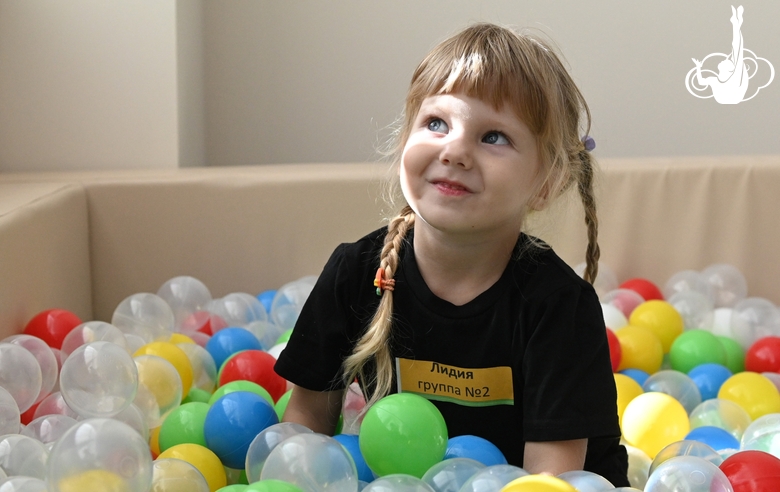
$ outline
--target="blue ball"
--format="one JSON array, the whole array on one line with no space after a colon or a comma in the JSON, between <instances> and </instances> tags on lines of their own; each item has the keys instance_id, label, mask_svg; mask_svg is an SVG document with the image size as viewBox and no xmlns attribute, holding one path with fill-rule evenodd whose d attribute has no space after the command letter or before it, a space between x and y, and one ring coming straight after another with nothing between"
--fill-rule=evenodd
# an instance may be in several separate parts
<instances>
[{"instance_id":1,"label":"blue ball","mask_svg":"<svg viewBox=\"0 0 780 492\"><path fill-rule=\"evenodd\" d=\"M730 378L733 374L728 368L723 365L715 363L705 363L695 367L688 372L689 377L691 378L699 389L702 397L702 401L710 399L717 398L718 393L720 388L725 381Z\"/></svg>"},{"instance_id":2,"label":"blue ball","mask_svg":"<svg viewBox=\"0 0 780 492\"><path fill-rule=\"evenodd\" d=\"M273 406L264 398L254 393L243 391L239 391L224 395L213 404L207 413L204 425L204 435L207 447L216 454L225 466L236 469L244 469L246 457L250 445L256 436L269 426L279 423L278 418Z\"/></svg>"},{"instance_id":3,"label":"blue ball","mask_svg":"<svg viewBox=\"0 0 780 492\"><path fill-rule=\"evenodd\" d=\"M277 290L267 290L257 295L257 299L262 303L267 313L270 313L273 300L276 294Z\"/></svg>"},{"instance_id":4,"label":"blue ball","mask_svg":"<svg viewBox=\"0 0 780 492\"><path fill-rule=\"evenodd\" d=\"M228 358L236 353L246 350L263 350L261 343L254 334L244 328L234 327L227 327L214 334L208 341L205 347L213 358L217 369L219 369Z\"/></svg>"},{"instance_id":5,"label":"blue ball","mask_svg":"<svg viewBox=\"0 0 780 492\"><path fill-rule=\"evenodd\" d=\"M619 373L623 374L630 377L636 381L640 386L643 386L645 382L649 377L648 373L642 370L629 368L619 371Z\"/></svg>"},{"instance_id":6,"label":"blue ball","mask_svg":"<svg viewBox=\"0 0 780 492\"><path fill-rule=\"evenodd\" d=\"M359 481L369 483L376 479L373 473L366 463L360 450L359 445L359 436L352 434L338 434L333 437L350 453L356 466Z\"/></svg>"},{"instance_id":7,"label":"blue ball","mask_svg":"<svg viewBox=\"0 0 780 492\"><path fill-rule=\"evenodd\" d=\"M486 466L501 465L507 464L506 458L499 448L488 440L478 436L470 435L463 435L454 437L448 439L448 444L445 453L444 459L459 458L469 458L479 462Z\"/></svg>"},{"instance_id":8,"label":"blue ball","mask_svg":"<svg viewBox=\"0 0 780 492\"><path fill-rule=\"evenodd\" d=\"M740 450L740 442L729 432L721 428L713 426L704 426L693 429L689 432L685 438L687 440L694 440L708 445L716 451L720 451L728 449Z\"/></svg>"}]
</instances>

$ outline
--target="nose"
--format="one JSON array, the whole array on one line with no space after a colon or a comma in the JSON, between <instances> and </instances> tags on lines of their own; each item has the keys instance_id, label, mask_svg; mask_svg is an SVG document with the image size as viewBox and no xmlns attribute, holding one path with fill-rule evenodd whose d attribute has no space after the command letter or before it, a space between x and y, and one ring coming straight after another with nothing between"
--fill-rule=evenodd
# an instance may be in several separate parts
<instances>
[{"instance_id":1,"label":"nose","mask_svg":"<svg viewBox=\"0 0 780 492\"><path fill-rule=\"evenodd\" d=\"M442 163L448 165L455 165L467 169L471 168L473 161L472 150L471 146L463 134L456 134L453 131L443 143L439 158Z\"/></svg>"}]
</instances>

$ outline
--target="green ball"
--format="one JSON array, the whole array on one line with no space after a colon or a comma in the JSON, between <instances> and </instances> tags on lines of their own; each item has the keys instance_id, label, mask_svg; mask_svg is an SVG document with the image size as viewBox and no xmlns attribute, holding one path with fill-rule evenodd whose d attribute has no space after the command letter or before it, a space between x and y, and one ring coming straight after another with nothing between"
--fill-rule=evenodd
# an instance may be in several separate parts
<instances>
[{"instance_id":1,"label":"green ball","mask_svg":"<svg viewBox=\"0 0 780 492\"><path fill-rule=\"evenodd\" d=\"M287 329L289 330L284 331L279 337L276 342L275 345L288 342L291 336L293 330L291 329Z\"/></svg>"},{"instance_id":2,"label":"green ball","mask_svg":"<svg viewBox=\"0 0 780 492\"><path fill-rule=\"evenodd\" d=\"M160 427L159 438L159 443L160 451L163 452L169 448L179 444L197 444L206 447L204 431L204 425L210 405L200 402L189 402L181 405L172 411L165 419Z\"/></svg>"},{"instance_id":3,"label":"green ball","mask_svg":"<svg viewBox=\"0 0 780 492\"><path fill-rule=\"evenodd\" d=\"M682 372L686 374L695 367L705 363L714 363L725 365L726 361L726 353L721 342L715 335L708 331L700 329L693 329L682 333L675 339L671 346L669 354L672 369Z\"/></svg>"},{"instance_id":4,"label":"green ball","mask_svg":"<svg viewBox=\"0 0 780 492\"><path fill-rule=\"evenodd\" d=\"M205 390L198 388L192 387L186 397L182 400L182 404L194 402L208 403L211 396L211 393Z\"/></svg>"},{"instance_id":5,"label":"green ball","mask_svg":"<svg viewBox=\"0 0 780 492\"><path fill-rule=\"evenodd\" d=\"M224 487L219 488L216 492L246 492L247 490L248 485L242 484L234 484L232 485L228 485Z\"/></svg>"},{"instance_id":6,"label":"green ball","mask_svg":"<svg viewBox=\"0 0 780 492\"><path fill-rule=\"evenodd\" d=\"M448 431L443 417L435 405L423 397L410 393L399 393L384 397L372 406L366 413L360 429L359 438L359 447L367 464L372 471L379 476L401 473L421 478L430 467L442 461L445 454L448 441Z\"/></svg>"},{"instance_id":7,"label":"green ball","mask_svg":"<svg viewBox=\"0 0 780 492\"><path fill-rule=\"evenodd\" d=\"M234 392L243 391L250 392L262 397L273 406L274 402L269 392L264 388L258 384L251 381L243 380L236 380L219 387L210 397L208 404L211 405L224 395Z\"/></svg>"},{"instance_id":8,"label":"green ball","mask_svg":"<svg viewBox=\"0 0 780 492\"><path fill-rule=\"evenodd\" d=\"M279 420L281 422L288 403L292 393L292 390L289 390L283 394L275 404L274 407Z\"/></svg>"},{"instance_id":9,"label":"green ball","mask_svg":"<svg viewBox=\"0 0 780 492\"><path fill-rule=\"evenodd\" d=\"M724 365L734 374L745 371L745 351L739 343L733 339L725 336L717 336L722 345L726 353L726 361Z\"/></svg>"},{"instance_id":10,"label":"green ball","mask_svg":"<svg viewBox=\"0 0 780 492\"><path fill-rule=\"evenodd\" d=\"M266 479L251 484L243 491L248 492L304 492L298 487L288 482L274 479Z\"/></svg>"}]
</instances>

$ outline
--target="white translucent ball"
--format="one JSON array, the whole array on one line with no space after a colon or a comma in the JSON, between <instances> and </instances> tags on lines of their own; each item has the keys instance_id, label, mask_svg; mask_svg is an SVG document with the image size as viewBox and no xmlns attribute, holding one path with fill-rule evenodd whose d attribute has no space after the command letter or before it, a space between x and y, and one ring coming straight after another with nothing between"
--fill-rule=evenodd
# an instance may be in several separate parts
<instances>
[{"instance_id":1,"label":"white translucent ball","mask_svg":"<svg viewBox=\"0 0 780 492\"><path fill-rule=\"evenodd\" d=\"M714 296L711 285L709 283L700 272L693 270L682 270L672 275L663 286L662 291L664 298L668 300L676 294L687 292L696 292L713 302Z\"/></svg>"},{"instance_id":2,"label":"white translucent ball","mask_svg":"<svg viewBox=\"0 0 780 492\"><path fill-rule=\"evenodd\" d=\"M0 466L9 477L22 475L37 478L42 480L46 478L46 465L49 454L43 443L31 437L18 434L0 436Z\"/></svg>"},{"instance_id":3,"label":"white translucent ball","mask_svg":"<svg viewBox=\"0 0 780 492\"><path fill-rule=\"evenodd\" d=\"M196 311L203 310L208 303L212 300L211 292L205 284L197 278L190 276L178 276L170 279L161 285L156 294L168 303L174 315L174 326L178 332L181 328L182 324L185 319Z\"/></svg>"},{"instance_id":4,"label":"white translucent ball","mask_svg":"<svg viewBox=\"0 0 780 492\"><path fill-rule=\"evenodd\" d=\"M99 483L107 490L121 490L129 492L148 492L152 483L152 460L148 443L136 431L126 424L113 419L91 418L80 422L68 430L53 447L49 457L47 476L51 492L61 492L80 490L93 490L94 484Z\"/></svg>"},{"instance_id":5,"label":"white translucent ball","mask_svg":"<svg viewBox=\"0 0 780 492\"><path fill-rule=\"evenodd\" d=\"M726 307L732 307L739 301L747 297L747 282L744 276L740 270L734 266L729 264L714 264L707 267L701 272L702 276L710 286L713 296L713 300L715 308Z\"/></svg>"},{"instance_id":6,"label":"white translucent ball","mask_svg":"<svg viewBox=\"0 0 780 492\"><path fill-rule=\"evenodd\" d=\"M530 474L522 468L507 464L489 466L476 472L461 488L461 492L473 492L498 491L513 480Z\"/></svg>"},{"instance_id":7,"label":"white translucent ball","mask_svg":"<svg viewBox=\"0 0 780 492\"><path fill-rule=\"evenodd\" d=\"M256 321L246 325L246 329L255 335L255 337L259 340L263 350L267 350L274 346L284 331L281 328L269 321Z\"/></svg>"},{"instance_id":8,"label":"white translucent ball","mask_svg":"<svg viewBox=\"0 0 780 492\"><path fill-rule=\"evenodd\" d=\"M681 440L669 444L659 451L653 460L649 470L649 475L652 476L656 469L669 460L676 457L686 456L690 456L706 460L719 467L723 459L717 451L710 446L702 442L693 440Z\"/></svg>"},{"instance_id":9,"label":"white translucent ball","mask_svg":"<svg viewBox=\"0 0 780 492\"><path fill-rule=\"evenodd\" d=\"M199 345L191 343L178 343L177 345L187 356L192 367L193 377L192 387L205 390L209 392L213 392L216 386L217 378L217 369L213 357L206 349Z\"/></svg>"},{"instance_id":10,"label":"white translucent ball","mask_svg":"<svg viewBox=\"0 0 780 492\"><path fill-rule=\"evenodd\" d=\"M733 307L735 316L741 321L735 329L734 338L743 348L747 349L755 343L760 338L771 336L780 336L780 312L774 304L767 299L758 297L749 297L737 302Z\"/></svg>"},{"instance_id":11,"label":"white translucent ball","mask_svg":"<svg viewBox=\"0 0 780 492\"><path fill-rule=\"evenodd\" d=\"M19 433L21 422L19 408L13 396L4 388L0 385L0 435L11 434Z\"/></svg>"},{"instance_id":12,"label":"white translucent ball","mask_svg":"<svg viewBox=\"0 0 780 492\"><path fill-rule=\"evenodd\" d=\"M429 468L422 477L422 481L429 485L436 492L459 492L465 483L479 471L487 467L484 464L469 458L458 457L443 460Z\"/></svg>"},{"instance_id":13,"label":"white translucent ball","mask_svg":"<svg viewBox=\"0 0 780 492\"><path fill-rule=\"evenodd\" d=\"M652 464L652 460L645 452L638 448L623 443L628 455L628 477L630 485L639 490L644 489L646 483L649 475L649 470Z\"/></svg>"},{"instance_id":14,"label":"white translucent ball","mask_svg":"<svg viewBox=\"0 0 780 492\"><path fill-rule=\"evenodd\" d=\"M61 356L64 361L75 350L79 347L86 344L98 341L106 341L114 343L128 350L127 342L124 334L116 327L111 324L100 321L90 321L81 324L76 327L67 334L63 340L61 348Z\"/></svg>"},{"instance_id":15,"label":"white translucent ball","mask_svg":"<svg viewBox=\"0 0 780 492\"><path fill-rule=\"evenodd\" d=\"M268 321L268 316L262 303L254 296L248 293L236 292L220 298L211 300L206 307L211 316L211 328L214 333L227 327L246 327L248 324L259 321Z\"/></svg>"},{"instance_id":16,"label":"white translucent ball","mask_svg":"<svg viewBox=\"0 0 780 492\"><path fill-rule=\"evenodd\" d=\"M190 463L176 458L164 458L153 461L153 471L152 486L149 492L209 492L210 488L202 473Z\"/></svg>"},{"instance_id":17,"label":"white translucent ball","mask_svg":"<svg viewBox=\"0 0 780 492\"><path fill-rule=\"evenodd\" d=\"M571 485L579 492L602 492L614 490L614 485L608 480L602 476L592 472L581 470L575 470L562 473L557 476Z\"/></svg>"},{"instance_id":18,"label":"white translucent ball","mask_svg":"<svg viewBox=\"0 0 780 492\"><path fill-rule=\"evenodd\" d=\"M745 321L741 317L737 316L733 308L727 307L714 309L711 327L704 327L717 336L724 336L736 340L736 333L742 332L746 330Z\"/></svg>"},{"instance_id":19,"label":"white translucent ball","mask_svg":"<svg viewBox=\"0 0 780 492\"><path fill-rule=\"evenodd\" d=\"M0 492L48 492L47 483L43 480L37 478L21 476L17 476L15 477L10 477L0 480Z\"/></svg>"},{"instance_id":20,"label":"white translucent ball","mask_svg":"<svg viewBox=\"0 0 780 492\"><path fill-rule=\"evenodd\" d=\"M603 316L606 327L614 331L615 331L627 325L628 321L626 317L620 309L611 304L603 303L602 301L601 305Z\"/></svg>"},{"instance_id":21,"label":"white translucent ball","mask_svg":"<svg viewBox=\"0 0 780 492\"><path fill-rule=\"evenodd\" d=\"M661 464L649 477L644 489L645 492L655 492L684 490L688 492L710 492L714 490L721 492L733 492L733 488L725 474L720 468L709 461L695 456L678 456L670 459Z\"/></svg>"},{"instance_id":22,"label":"white translucent ball","mask_svg":"<svg viewBox=\"0 0 780 492\"><path fill-rule=\"evenodd\" d=\"M645 299L640 294L633 290L629 289L618 288L608 292L601 298L601 303L611 305L619 309L627 319L636 307L645 302Z\"/></svg>"},{"instance_id":23,"label":"white translucent ball","mask_svg":"<svg viewBox=\"0 0 780 492\"><path fill-rule=\"evenodd\" d=\"M131 403L129 406L116 415L110 418L123 422L128 425L138 432L146 441L148 441L150 429L149 428L144 414L137 405Z\"/></svg>"},{"instance_id":24,"label":"white translucent ball","mask_svg":"<svg viewBox=\"0 0 780 492\"><path fill-rule=\"evenodd\" d=\"M147 343L169 339L174 330L174 314L167 302L155 294L147 293L137 293L126 298L118 305L113 314L111 324L117 327L125 334L131 334L139 336Z\"/></svg>"},{"instance_id":25,"label":"white translucent ball","mask_svg":"<svg viewBox=\"0 0 780 492\"><path fill-rule=\"evenodd\" d=\"M155 408L159 413L160 423L171 412L180 405L183 395L182 381L176 368L167 360L161 357L153 355L140 355L133 358L138 371L139 392L143 391L152 397L156 406L146 401L142 401L137 398L134 402L146 417L149 429L156 427L155 422Z\"/></svg>"},{"instance_id":26,"label":"white translucent ball","mask_svg":"<svg viewBox=\"0 0 780 492\"><path fill-rule=\"evenodd\" d=\"M18 334L6 338L1 342L8 343L20 346L28 350L36 359L41 371L41 388L33 404L38 403L51 393L57 382L59 370L59 363L54 353L47 343L37 337L25 334Z\"/></svg>"},{"instance_id":27,"label":"white translucent ball","mask_svg":"<svg viewBox=\"0 0 780 492\"><path fill-rule=\"evenodd\" d=\"M57 414L66 415L75 419L79 419L79 414L69 406L62 395L61 391L57 391L44 398L36 408L33 418L38 418L46 415Z\"/></svg>"},{"instance_id":28,"label":"white translucent ball","mask_svg":"<svg viewBox=\"0 0 780 492\"><path fill-rule=\"evenodd\" d=\"M279 359L278 358L282 351L286 348L287 342L282 342L270 348L267 352L275 358Z\"/></svg>"},{"instance_id":29,"label":"white translucent ball","mask_svg":"<svg viewBox=\"0 0 780 492\"><path fill-rule=\"evenodd\" d=\"M704 401L691 412L689 417L690 421L691 429L706 426L711 426L723 429L733 435L739 441L752 421L751 417L741 406L734 402L726 399L715 398Z\"/></svg>"},{"instance_id":30,"label":"white translucent ball","mask_svg":"<svg viewBox=\"0 0 780 492\"><path fill-rule=\"evenodd\" d=\"M67 415L55 414L38 417L31 421L24 429L21 434L37 440L45 445L52 445L69 429L78 422L76 419Z\"/></svg>"},{"instance_id":31,"label":"white translucent ball","mask_svg":"<svg viewBox=\"0 0 780 492\"><path fill-rule=\"evenodd\" d=\"M618 288L619 284L617 276L609 266L603 262L599 261L598 264L598 272L593 286L598 296L600 297L613 290ZM577 275L584 279L584 274L587 264L586 262L581 262L575 266L574 270Z\"/></svg>"},{"instance_id":32,"label":"white translucent ball","mask_svg":"<svg viewBox=\"0 0 780 492\"><path fill-rule=\"evenodd\" d=\"M643 392L657 392L664 393L671 396L683 406L689 415L702 401L701 393L698 387L691 377L684 373L679 371L669 369L667 370L661 370L649 376L642 385Z\"/></svg>"},{"instance_id":33,"label":"white translucent ball","mask_svg":"<svg viewBox=\"0 0 780 492\"><path fill-rule=\"evenodd\" d=\"M248 449L245 462L245 467L247 478L251 484L252 483L260 480L263 467L268 457L275 447L288 438L299 434L308 433L314 433L310 429L302 425L290 422L275 423L262 431L252 440Z\"/></svg>"},{"instance_id":34,"label":"white translucent ball","mask_svg":"<svg viewBox=\"0 0 780 492\"><path fill-rule=\"evenodd\" d=\"M0 386L7 390L13 397L17 404L19 411L24 414L35 402L40 393L42 385L42 374L40 366L34 355L24 347L9 343L0 343Z\"/></svg>"},{"instance_id":35,"label":"white translucent ball","mask_svg":"<svg viewBox=\"0 0 780 492\"><path fill-rule=\"evenodd\" d=\"M369 483L366 487L362 489L362 492L435 492L426 482L421 479L410 475L402 474L390 474L379 478Z\"/></svg>"},{"instance_id":36,"label":"white translucent ball","mask_svg":"<svg viewBox=\"0 0 780 492\"><path fill-rule=\"evenodd\" d=\"M685 330L698 329L711 329L713 324L714 312L714 306L711 300L699 292L691 290L675 293L666 300L680 314L684 321Z\"/></svg>"},{"instance_id":37,"label":"white translucent ball","mask_svg":"<svg viewBox=\"0 0 780 492\"><path fill-rule=\"evenodd\" d=\"M283 331L293 328L302 309L317 280L317 276L307 276L284 285L277 290L273 300L270 314L272 322L276 325Z\"/></svg>"},{"instance_id":38,"label":"white translucent ball","mask_svg":"<svg viewBox=\"0 0 780 492\"><path fill-rule=\"evenodd\" d=\"M780 414L776 413L771 413L762 416L753 421L746 429L740 441L740 450L754 450L763 451L771 454L776 457L780 458Z\"/></svg>"}]
</instances>

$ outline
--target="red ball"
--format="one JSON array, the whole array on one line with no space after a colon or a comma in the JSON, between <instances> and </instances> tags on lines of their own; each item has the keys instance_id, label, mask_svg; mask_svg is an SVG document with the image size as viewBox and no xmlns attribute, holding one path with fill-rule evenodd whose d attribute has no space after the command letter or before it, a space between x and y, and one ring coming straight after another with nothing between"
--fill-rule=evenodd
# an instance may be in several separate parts
<instances>
[{"instance_id":1,"label":"red ball","mask_svg":"<svg viewBox=\"0 0 780 492\"><path fill-rule=\"evenodd\" d=\"M628 289L635 291L643 297L645 301L654 300L664 300L663 294L656 284L644 278L632 278L620 284L619 288Z\"/></svg>"},{"instance_id":2,"label":"red ball","mask_svg":"<svg viewBox=\"0 0 780 492\"><path fill-rule=\"evenodd\" d=\"M287 381L275 372L274 367L276 360L271 354L261 350L245 350L235 354L225 361L221 369L218 382L219 387L232 381L245 380L253 382L263 387L271 396L276 403L287 390Z\"/></svg>"},{"instance_id":3,"label":"red ball","mask_svg":"<svg viewBox=\"0 0 780 492\"><path fill-rule=\"evenodd\" d=\"M738 452L725 459L720 467L730 482L735 492L763 492L780 490L780 460L771 454L761 451L748 450Z\"/></svg>"},{"instance_id":4,"label":"red ball","mask_svg":"<svg viewBox=\"0 0 780 492\"><path fill-rule=\"evenodd\" d=\"M29 409L24 412L20 413L20 418L21 424L25 425L25 426L29 424L34 418L35 412L41 402L37 402L32 405Z\"/></svg>"},{"instance_id":5,"label":"red ball","mask_svg":"<svg viewBox=\"0 0 780 492\"><path fill-rule=\"evenodd\" d=\"M79 317L69 311L62 309L50 309L41 312L34 316L27 324L23 331L26 334L37 337L41 339L54 349L61 349L62 341L69 332L82 323Z\"/></svg>"},{"instance_id":6,"label":"red ball","mask_svg":"<svg viewBox=\"0 0 780 492\"><path fill-rule=\"evenodd\" d=\"M759 373L766 372L773 372L780 373L780 337L772 336L768 336L759 339L751 345L745 355L745 370Z\"/></svg>"},{"instance_id":7,"label":"red ball","mask_svg":"<svg viewBox=\"0 0 780 492\"><path fill-rule=\"evenodd\" d=\"M606 329L607 337L609 345L610 358L613 372L617 372L619 366L622 358L622 349L619 340L614 332L610 329Z\"/></svg>"}]
</instances>

